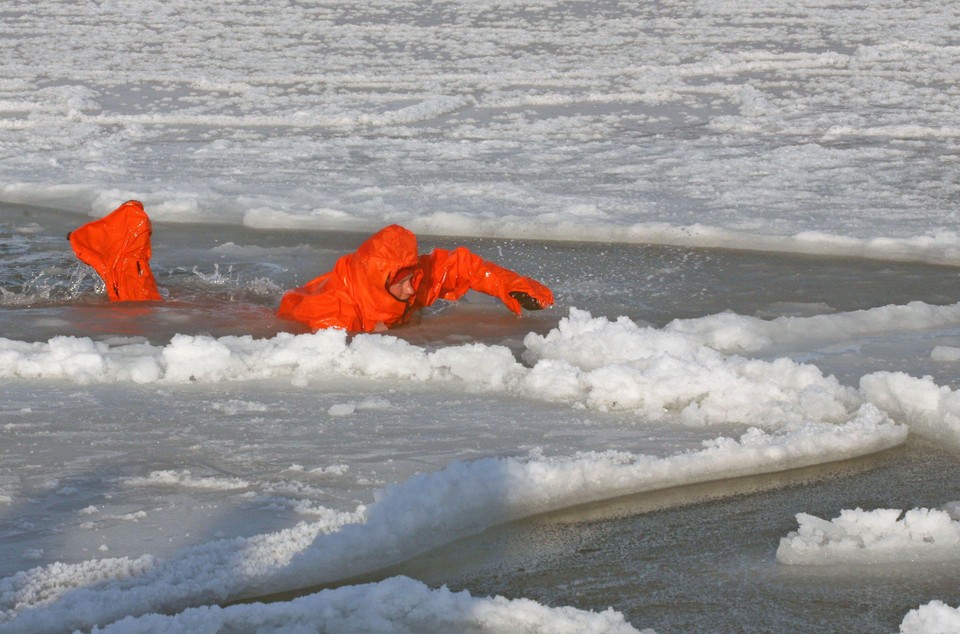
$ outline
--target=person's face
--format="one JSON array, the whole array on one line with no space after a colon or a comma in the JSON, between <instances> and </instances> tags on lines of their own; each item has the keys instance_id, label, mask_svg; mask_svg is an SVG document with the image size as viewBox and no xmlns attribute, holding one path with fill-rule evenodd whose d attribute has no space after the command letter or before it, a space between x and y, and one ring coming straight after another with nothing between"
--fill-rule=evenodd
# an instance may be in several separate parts
<instances>
[{"instance_id":1,"label":"person's face","mask_svg":"<svg viewBox=\"0 0 960 634\"><path fill-rule=\"evenodd\" d=\"M388 291L392 296L400 301L405 302L413 296L415 292L412 282L413 276L412 272L405 275L401 278L395 281L388 286Z\"/></svg>"}]
</instances>

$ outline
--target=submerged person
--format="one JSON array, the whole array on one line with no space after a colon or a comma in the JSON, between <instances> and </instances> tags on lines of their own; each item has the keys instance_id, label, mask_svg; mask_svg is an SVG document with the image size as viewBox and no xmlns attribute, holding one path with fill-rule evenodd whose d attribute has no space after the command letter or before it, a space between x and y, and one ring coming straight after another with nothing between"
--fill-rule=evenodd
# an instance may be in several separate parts
<instances>
[{"instance_id":1,"label":"submerged person","mask_svg":"<svg viewBox=\"0 0 960 634\"><path fill-rule=\"evenodd\" d=\"M416 238L412 232L398 225L389 225L371 236L357 250L338 259L333 269L298 288L286 292L281 300L277 315L304 323L314 330L333 327L353 332L381 331L405 322L418 310L440 300L458 300L471 289L496 297L519 316L522 308L537 310L551 306L554 302L551 290L534 279L523 276L485 260L463 247L452 250L435 248L430 254L419 255Z\"/></svg>"},{"instance_id":2,"label":"submerged person","mask_svg":"<svg viewBox=\"0 0 960 634\"><path fill-rule=\"evenodd\" d=\"M110 301L154 301L162 299L149 266L151 255L151 222L140 201L131 200L126 202L105 217L86 224L66 235L78 259L92 267L104 282Z\"/></svg>"},{"instance_id":3,"label":"submerged person","mask_svg":"<svg viewBox=\"0 0 960 634\"><path fill-rule=\"evenodd\" d=\"M520 316L522 309L539 310L555 303L551 290L539 282L485 260L463 247L452 250L435 249L429 254L419 255L415 234L398 225L389 225L371 236L354 252L339 258L330 272L284 294L277 312L278 316L304 323L312 329L337 328L353 332L376 332L404 323L417 311L441 299L455 301L472 289L499 298L509 310ZM93 267L104 281L110 301L149 301L162 299L149 266L151 225L140 201L127 201L105 217L87 224L67 235L78 258Z\"/></svg>"}]
</instances>

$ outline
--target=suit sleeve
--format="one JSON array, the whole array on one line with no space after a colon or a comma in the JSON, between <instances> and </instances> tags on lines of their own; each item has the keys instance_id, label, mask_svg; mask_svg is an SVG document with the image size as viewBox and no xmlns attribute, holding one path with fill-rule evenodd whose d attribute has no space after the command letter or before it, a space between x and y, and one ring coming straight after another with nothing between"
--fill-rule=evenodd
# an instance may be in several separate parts
<instances>
[{"instance_id":1,"label":"suit sleeve","mask_svg":"<svg viewBox=\"0 0 960 634\"><path fill-rule=\"evenodd\" d=\"M464 247L459 247L453 250L436 249L431 253L420 257L421 269L424 275L418 287L416 304L420 307L432 305L437 299L457 300L471 289L499 298L514 314L521 315L521 304L509 293L516 292L523 293L533 298L544 308L555 303L551 290L534 279L526 277L481 258Z\"/></svg>"}]
</instances>

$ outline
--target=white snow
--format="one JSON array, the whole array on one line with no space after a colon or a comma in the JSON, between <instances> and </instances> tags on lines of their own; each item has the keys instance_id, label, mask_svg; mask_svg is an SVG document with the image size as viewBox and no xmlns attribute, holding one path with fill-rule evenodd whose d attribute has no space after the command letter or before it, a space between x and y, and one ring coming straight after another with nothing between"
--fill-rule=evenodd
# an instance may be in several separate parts
<instances>
[{"instance_id":1,"label":"white snow","mask_svg":"<svg viewBox=\"0 0 960 634\"><path fill-rule=\"evenodd\" d=\"M849 563L869 564L918 561L942 561L960 558L960 521L943 510L922 508L913 509L905 512L899 509L878 509L867 511L859 509L843 510L838 518L828 521L803 513L797 515L799 529L781 540L777 553L778 561L785 564L830 565Z\"/></svg>"},{"instance_id":2,"label":"white snow","mask_svg":"<svg viewBox=\"0 0 960 634\"><path fill-rule=\"evenodd\" d=\"M694 12L681 2L630 5L603 3L591 12L572 2L500 3L491 7L458 1L444 2L439 13L432 3L352 2L279 5L265 21L256 2L200 9L189 2L119 2L71 7L47 1L7 12L4 23L11 45L0 64L0 125L16 161L5 164L0 199L101 214L127 198L142 198L159 221L244 223L261 228L375 228L388 219L430 233L723 246L960 262L960 237L952 221L951 153L927 152L928 145L952 147L959 138L951 9L887 2L865 6L709 3Z\"/></svg>"},{"instance_id":3,"label":"white snow","mask_svg":"<svg viewBox=\"0 0 960 634\"><path fill-rule=\"evenodd\" d=\"M940 306L916 301L905 305L888 305L866 310L799 317L779 317L771 320L726 313L695 319L674 320L665 329L696 336L698 340L715 349L731 353L757 353L776 344L780 346L789 343L803 342L809 345L818 341L827 341L873 334L930 330L936 328L955 326L960 322L960 303Z\"/></svg>"},{"instance_id":4,"label":"white snow","mask_svg":"<svg viewBox=\"0 0 960 634\"><path fill-rule=\"evenodd\" d=\"M899 630L901 634L949 634L960 631L960 608L953 608L939 600L935 600L907 613L902 622Z\"/></svg>"},{"instance_id":5,"label":"white snow","mask_svg":"<svg viewBox=\"0 0 960 634\"><path fill-rule=\"evenodd\" d=\"M191 632L252 631L263 632L319 631L334 633L373 632L467 632L512 634L518 632L553 634L623 634L640 632L611 609L598 613L584 611L568 607L550 608L526 599L473 598L468 591L452 592L445 587L434 590L417 581L402 577L392 577L380 583L351 586L321 592L283 603L236 605L225 608L210 606L189 609L172 616L153 614L137 617L128 617L103 628L95 627L92 632L106 634L141 634L167 632ZM643 634L654 634L653 630L646 629Z\"/></svg>"},{"instance_id":6,"label":"white snow","mask_svg":"<svg viewBox=\"0 0 960 634\"><path fill-rule=\"evenodd\" d=\"M308 382L344 376L442 386L452 382L470 391L509 394L603 411L631 410L648 419L697 426L738 423L754 426L737 441L719 436L701 450L660 457L613 451L550 457L534 452L525 460L494 458L459 464L379 490L372 505L339 511L284 497L319 494L306 484L259 483L244 478L194 474L189 470L158 470L114 480L120 486L252 493L260 503L292 508L315 518L296 527L247 539L236 538L192 547L166 560L120 558L100 561L91 585L87 564L52 565L17 574L0 583L4 617L13 631L39 631L67 621L80 628L158 609L172 609L322 583L372 571L493 525L543 512L639 492L824 463L880 451L904 442L908 428L893 424L889 416L925 436L955 441L960 424L951 411L952 390L901 374L875 373L862 377L860 390L842 385L813 366L779 358L769 361L725 354L716 348L759 348L737 342L788 337L830 336L830 323L845 323L848 333L898 327L898 322L947 324L954 311L918 304L847 314L763 321L730 315L671 324L660 330L622 318L612 321L575 309L546 335L527 335L523 356L532 367L517 362L507 348L477 344L442 347L432 352L391 336L363 335L350 339L336 331L259 340L248 337L176 336L166 347L140 343L111 344L64 336L36 345L0 339L0 374L12 380L67 379L80 384L133 382L172 385L284 379ZM801 513L799 533L783 540L777 558L786 564L952 558L960 532L944 513L915 508L898 522L899 511L847 511L831 524ZM332 402L325 411L333 419L391 410L395 405L380 396ZM262 399L213 401L210 409L226 416L270 411ZM144 521L147 511L109 516L127 521ZM345 474L347 467L315 468L310 473ZM286 469L291 477L306 471L300 466Z\"/></svg>"},{"instance_id":7,"label":"white snow","mask_svg":"<svg viewBox=\"0 0 960 634\"><path fill-rule=\"evenodd\" d=\"M224 491L236 489L243 489L249 487L250 483L238 478L199 477L193 476L189 470L177 471L169 470L154 471L145 477L134 477L120 478L117 482L122 486L138 487L155 486L176 486L188 488L205 489Z\"/></svg>"},{"instance_id":8,"label":"white snow","mask_svg":"<svg viewBox=\"0 0 960 634\"><path fill-rule=\"evenodd\" d=\"M110 0L87 4L41 0L3 9L0 24L0 203L45 207L81 222L137 197L157 223L240 225L264 232L305 229L370 230L397 221L422 234L721 247L960 266L957 226L960 65L953 3L686 2L395 0L197 3L184 0ZM554 328L524 337L519 359L506 346L479 344L418 346L393 336L321 333L215 337L187 327L165 344L109 337L0 338L1 521L0 631L62 631L73 626L125 632L241 628L409 631L634 631L621 615L451 592L399 578L334 590L275 605L215 606L216 601L345 579L501 522L626 494L842 460L896 446L912 435L960 452L960 400L953 366L959 359L960 304L909 303L845 312L812 305L812 316L765 319L731 312L674 321L662 328L572 308ZM798 532L780 542L779 561L813 564L955 558L956 504L944 499L942 509L853 509L828 522L800 512ZM892 368L853 363L844 382L823 366L872 337L908 350ZM902 632L956 631L957 610L935 600L904 616ZM307 246L265 247L224 242L215 252L268 259L276 253L315 253ZM20 250L47 229L18 216L0 218ZM46 294L17 299L0 292L11 311ZM229 281L218 269L203 277L212 284Z\"/></svg>"},{"instance_id":9,"label":"white snow","mask_svg":"<svg viewBox=\"0 0 960 634\"><path fill-rule=\"evenodd\" d=\"M901 372L878 372L861 377L861 391L867 398L899 420L909 421L912 431L937 442L960 450L960 394L948 387L936 385L931 377L913 377Z\"/></svg>"},{"instance_id":10,"label":"white snow","mask_svg":"<svg viewBox=\"0 0 960 634\"><path fill-rule=\"evenodd\" d=\"M9 632L42 632L64 627L87 627L132 615L327 583L376 570L484 528L526 516L623 495L745 475L772 472L872 453L903 442L907 430L890 422L869 405L855 419L843 425L813 424L783 435L771 435L753 427L738 441L723 436L705 444L705 448L662 458L613 451L552 458L534 452L525 459L490 458L468 463L453 463L439 472L419 475L379 491L374 504L274 533L249 538L214 541L184 551L164 562L148 556L134 560L124 558L33 568L0 581L0 616Z\"/></svg>"}]
</instances>

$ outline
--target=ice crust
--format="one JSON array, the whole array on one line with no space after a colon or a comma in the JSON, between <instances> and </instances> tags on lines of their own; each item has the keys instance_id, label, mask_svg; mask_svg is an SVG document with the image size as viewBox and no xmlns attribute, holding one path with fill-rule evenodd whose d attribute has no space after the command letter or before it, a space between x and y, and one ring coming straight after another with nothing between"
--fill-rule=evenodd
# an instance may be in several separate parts
<instances>
[{"instance_id":1,"label":"ice crust","mask_svg":"<svg viewBox=\"0 0 960 634\"><path fill-rule=\"evenodd\" d=\"M422 233L717 246L956 263L960 260L960 238L953 221L950 147L959 139L952 9L881 1L867 6L708 3L695 12L682 2L628 5L604 1L588 12L578 2L501 3L488 7L471 2L376 2L282 4L265 20L257 1L201 8L184 1L69 6L45 0L5 14L10 46L0 64L0 124L10 156L0 172L0 200L101 215L127 198L141 198L159 221L240 223L262 229L374 229L392 220Z\"/></svg>"},{"instance_id":2,"label":"ice crust","mask_svg":"<svg viewBox=\"0 0 960 634\"><path fill-rule=\"evenodd\" d=\"M111 345L82 338L58 338L45 343L2 342L2 373L12 380L65 379L80 382L216 383L289 377L292 382L339 374L375 380L457 383L472 391L513 393L523 397L600 409L625 408L683 425L739 422L753 426L737 440L719 436L699 450L660 457L613 451L550 457L534 452L524 458L492 458L452 465L381 489L373 503L275 533L210 542L163 561L149 556L35 568L0 581L0 603L9 631L40 631L68 621L79 628L123 617L334 581L346 575L363 574L498 523L569 506L684 484L783 470L871 453L903 443L909 430L929 434L929 420L951 420L930 415L919 390L897 392L883 372L863 378L861 389L845 387L813 367L783 358L768 361L727 354L715 348L744 348L730 343L767 336L771 328L749 318L726 317L694 323L675 322L660 330L622 319L612 321L573 309L553 332L526 337L525 366L506 347L472 344L428 350L387 335L360 335L351 339L337 331L274 338L177 336L166 347L139 343ZM925 538L933 535L941 546L954 523L939 527L940 512L914 510L898 525L888 511L844 513L862 544L864 521L887 522L890 536L912 529L919 538L882 539L889 557L907 557L919 548L933 558L945 556L951 548L931 548ZM784 540L779 557L785 563L799 563L797 552L837 552L823 521L802 514L800 535ZM941 322L940 310L920 304L830 317L866 331L893 319ZM188 471L157 471L145 477L121 479L122 486L172 486L230 490L249 484L241 479L195 477ZM807 336L821 329L822 317L784 319L772 325L784 336ZM232 402L219 408L261 410L257 403ZM385 407L381 402L363 401L353 408ZM919 380L937 395L943 393L928 380ZM934 533L920 533L922 518ZM860 551L879 553L871 542ZM911 413L910 403L926 415ZM817 551L812 543L828 543Z\"/></svg>"},{"instance_id":3,"label":"ice crust","mask_svg":"<svg viewBox=\"0 0 960 634\"><path fill-rule=\"evenodd\" d=\"M396 221L422 234L685 245L960 264L960 234L956 230L958 115L957 12L953 3L720 2L651 2L355 0L281 3L130 0L78 3L42 0L3 9L4 54L0 56L0 202L54 209L83 221L137 197L157 222L234 224L258 230L372 230ZM167 616L145 614L327 578L397 559L481 526L604 496L851 457L904 442L907 433L960 450L960 408L956 388L898 370L873 372L847 386L810 363L776 357L778 345L957 326L960 307L913 303L858 312L767 321L731 314L677 321L660 330L573 310L554 331L525 338L523 364L506 347L469 345L429 350L392 338L324 333L263 339L180 335L164 346L63 337L37 343L0 339L0 380L40 393L55 385L171 388L282 380L303 388L330 377L437 387L595 412L627 413L680 428L743 428L737 438L722 436L696 451L655 456L626 452L515 456L460 462L379 489L376 503L347 510L312 509L313 521L251 538L212 541L165 559L149 554L37 566L0 581L1 631L62 631L67 623L116 631L177 631L194 627L351 627L403 631L427 626L494 631L632 631L620 615L469 596L398 579L330 592L275 606L206 607ZM956 521L937 509L849 509L830 522L804 514L785 554L823 564L948 557ZM115 481L117 487L231 495L255 486L251 479L153 468ZM960 630L957 609L935 600L905 615L902 633ZM5 409L4 431L15 435L42 395ZM325 410L341 422L380 404L346 397ZM14 475L0 480L0 510L14 512L25 500ZM223 415L263 414L249 398L223 402ZM955 345L921 353L945 366L958 360ZM310 478L333 477L356 466L340 463L309 470ZM69 502L77 489L52 477L44 486ZM43 228L16 218L13 231L33 235ZM429 542L422 534L436 516L445 526ZM303 616L303 610L338 612L340 619ZM43 560L42 548L29 547L25 561Z\"/></svg>"},{"instance_id":4,"label":"ice crust","mask_svg":"<svg viewBox=\"0 0 960 634\"><path fill-rule=\"evenodd\" d=\"M332 633L377 632L415 633L446 631L511 634L517 632L552 634L636 634L641 632L625 621L622 615L610 609L599 613L584 611L569 607L551 608L526 599L473 598L468 591L452 592L445 587L433 590L421 583L405 577L394 577L379 583L350 586L324 591L283 603L240 605L223 608L212 606L189 609L172 616L153 614L137 617L128 617L105 627L94 627L92 632L100 634L143 634L165 632L192 632L255 631L260 633L302 631L319 631ZM647 628L641 634L656 634Z\"/></svg>"},{"instance_id":5,"label":"ice crust","mask_svg":"<svg viewBox=\"0 0 960 634\"><path fill-rule=\"evenodd\" d=\"M960 558L960 520L944 510L921 508L913 509L905 512L899 509L878 509L867 511L859 509L843 510L838 518L828 521L803 513L797 515L799 529L781 540L776 558L783 564L830 565L849 563L868 564L920 561L947 561Z\"/></svg>"},{"instance_id":6,"label":"ice crust","mask_svg":"<svg viewBox=\"0 0 960 634\"><path fill-rule=\"evenodd\" d=\"M960 608L953 608L941 601L935 600L907 613L902 622L899 630L901 634L949 634L960 631Z\"/></svg>"},{"instance_id":7,"label":"ice crust","mask_svg":"<svg viewBox=\"0 0 960 634\"><path fill-rule=\"evenodd\" d=\"M454 463L439 472L420 475L381 490L372 505L278 532L250 538L215 541L183 551L179 556L163 561L152 557L107 559L74 565L59 564L27 570L0 581L0 631L18 632L56 631L64 626L83 627L158 610L165 611L330 582L375 570L496 524L573 505L679 485L793 468L875 452L903 442L907 430L891 423L875 409L866 405L856 418L844 424L811 423L786 434L768 434L754 427L738 440L721 437L704 445L704 449L661 458L613 451L552 458L533 453L525 458L488 458L469 463Z\"/></svg>"}]
</instances>

